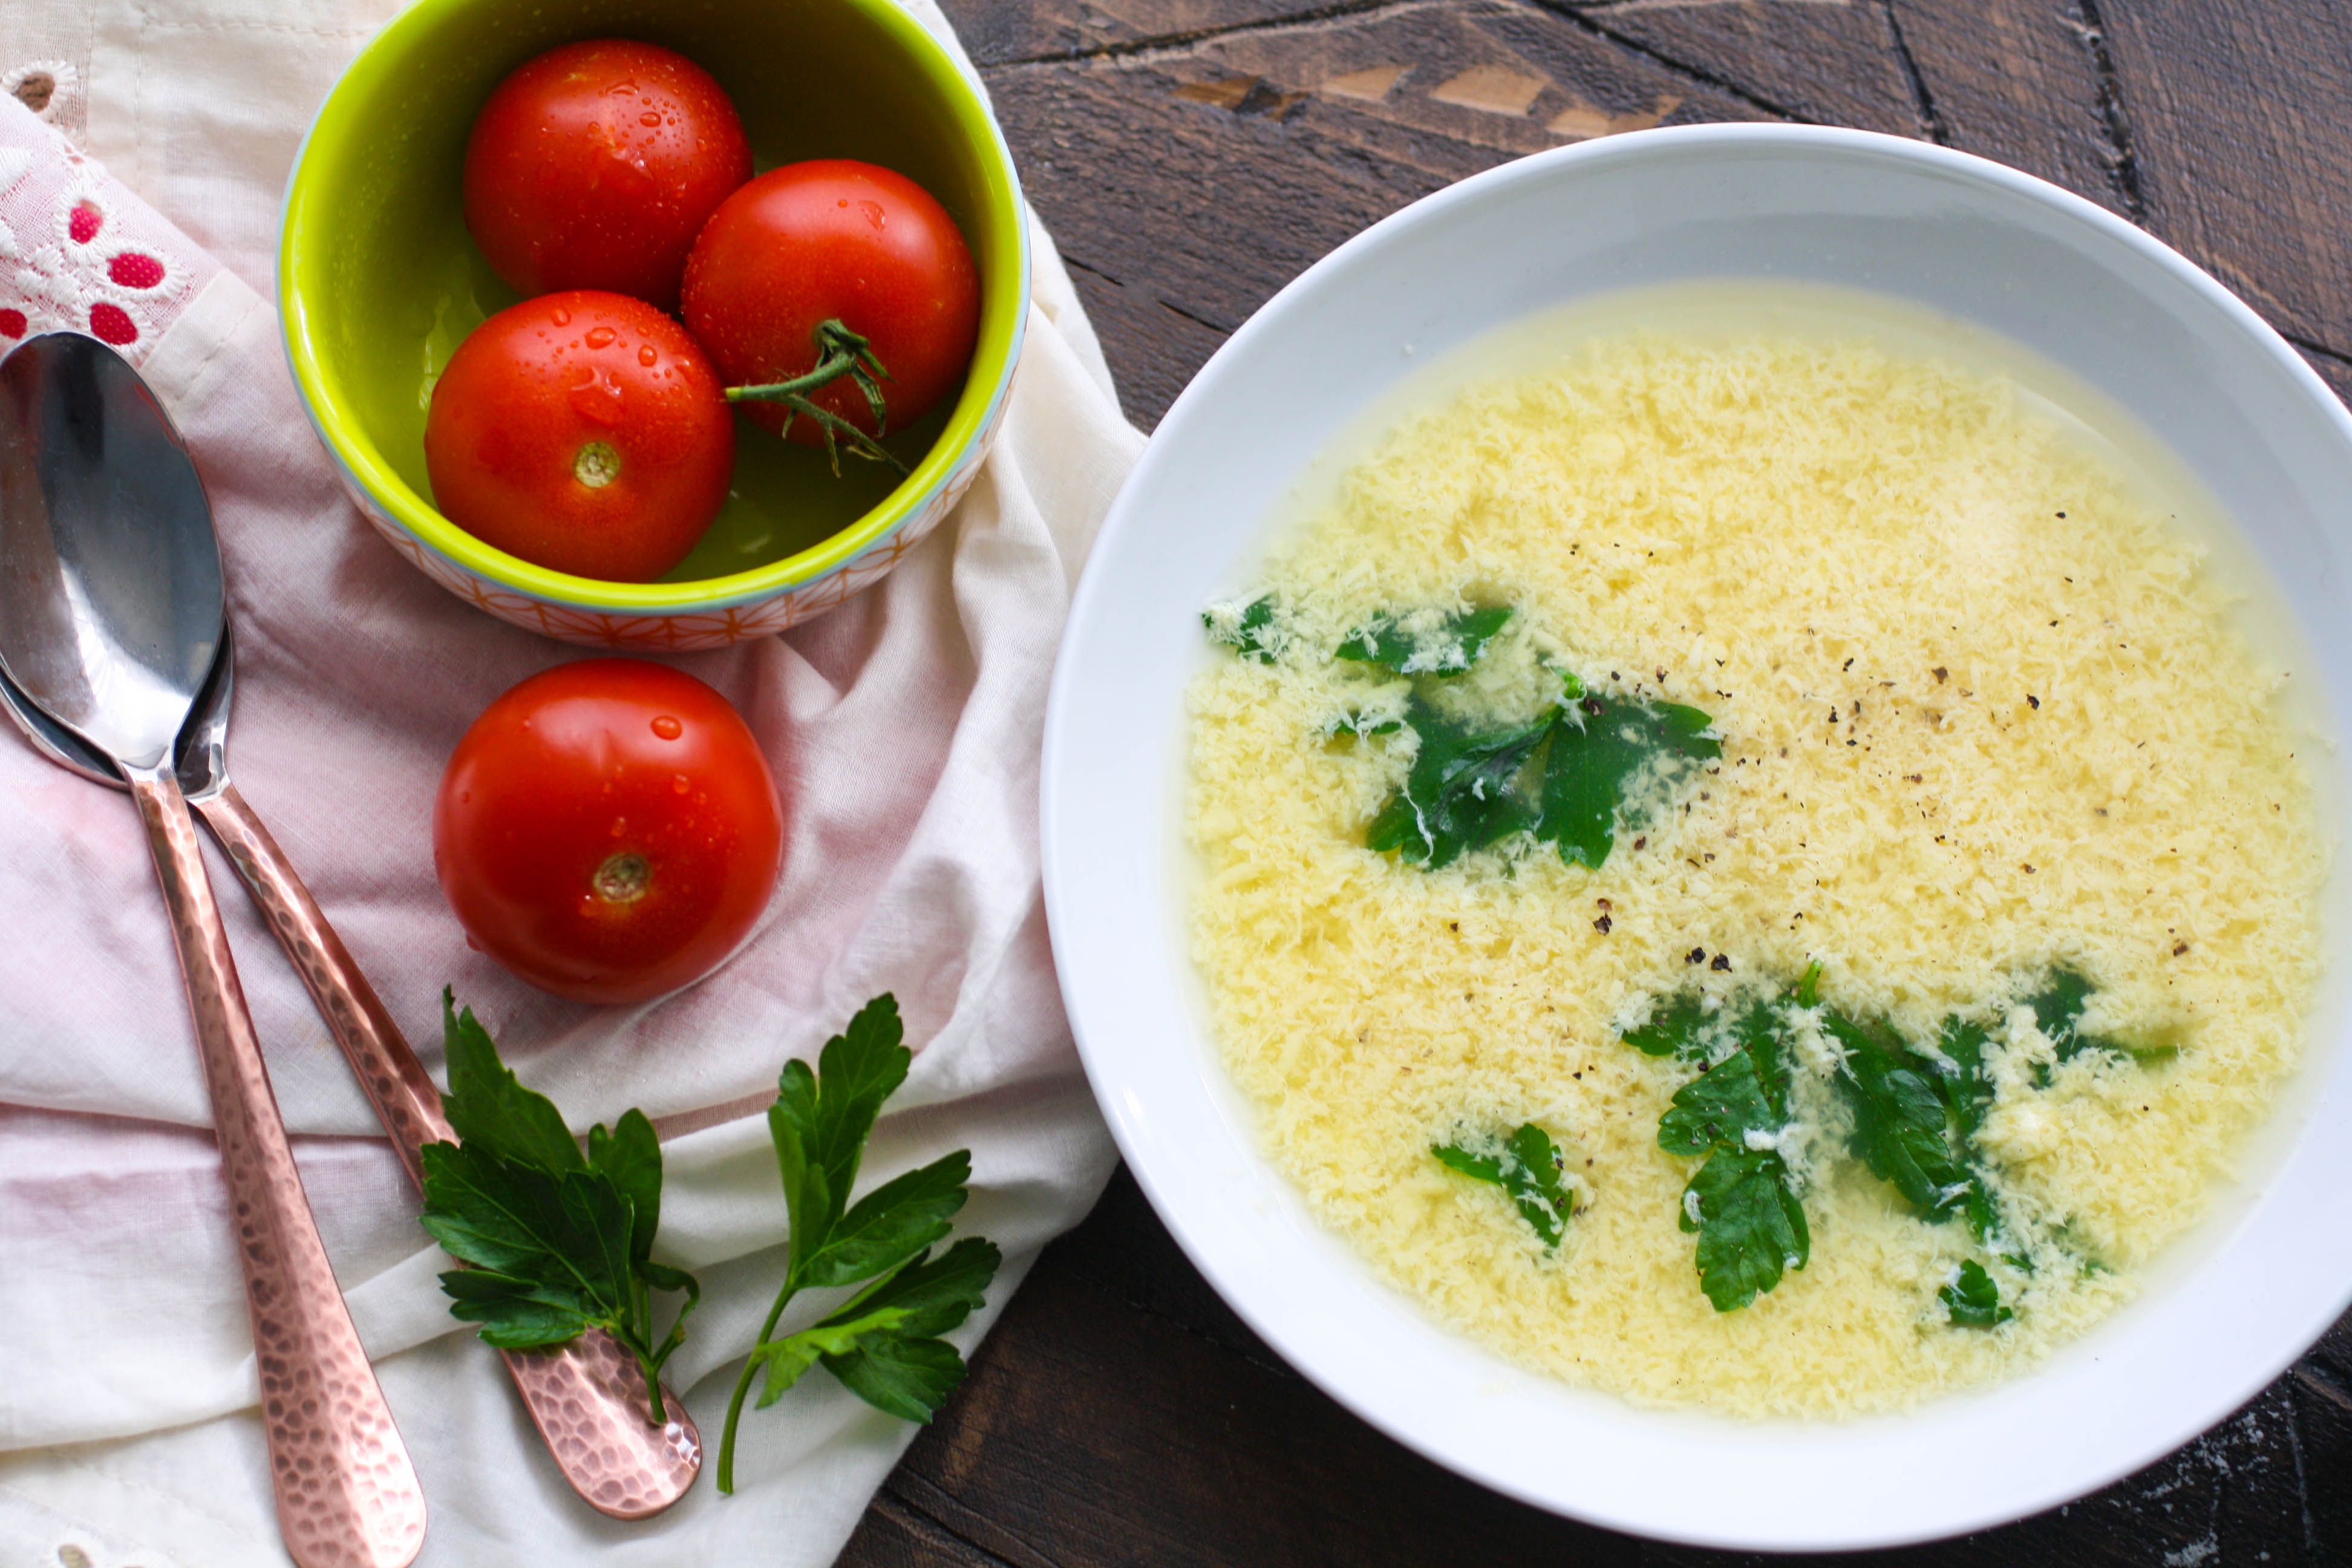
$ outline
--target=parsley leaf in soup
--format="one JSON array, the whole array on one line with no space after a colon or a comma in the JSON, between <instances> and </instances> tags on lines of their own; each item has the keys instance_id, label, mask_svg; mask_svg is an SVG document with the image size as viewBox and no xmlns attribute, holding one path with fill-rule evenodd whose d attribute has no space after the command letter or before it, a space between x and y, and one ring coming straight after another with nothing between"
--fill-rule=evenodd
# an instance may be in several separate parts
<instances>
[{"instance_id":1,"label":"parsley leaf in soup","mask_svg":"<svg viewBox=\"0 0 2352 1568\"><path fill-rule=\"evenodd\" d=\"M2062 968L2053 972L2042 991L2027 999L2040 1030L2053 1044L2057 1062L2063 1064L2085 1053L2101 1052L2128 1058L2147 1068L2170 1059L2178 1053L2171 1046L2140 1047L2082 1032L2079 1023L2094 987L2087 979L2074 970ZM2052 1075L2049 1064L2039 1064L2033 1075L2036 1087L2048 1087Z\"/></svg>"},{"instance_id":2,"label":"parsley leaf in soup","mask_svg":"<svg viewBox=\"0 0 2352 1568\"><path fill-rule=\"evenodd\" d=\"M1201 617L1212 641L1234 648L1240 657L1267 666L1276 662L1273 597L1267 594L1237 609L1214 606L1203 612Z\"/></svg>"},{"instance_id":3,"label":"parsley leaf in soup","mask_svg":"<svg viewBox=\"0 0 2352 1568\"><path fill-rule=\"evenodd\" d=\"M1534 1123L1524 1123L1507 1138L1498 1154L1480 1154L1457 1143L1433 1146L1432 1153L1440 1163L1464 1175L1503 1187L1520 1213L1549 1249L1558 1247L1574 1207L1573 1198L1561 1175L1563 1158L1547 1133Z\"/></svg>"},{"instance_id":4,"label":"parsley leaf in soup","mask_svg":"<svg viewBox=\"0 0 2352 1568\"><path fill-rule=\"evenodd\" d=\"M654 1421L667 1421L659 1387L660 1368L685 1340L684 1320L699 1300L694 1276L650 1258L659 1218L662 1161L653 1127L640 1110L629 1110L610 1128L592 1127L584 1157L551 1100L524 1087L500 1060L489 1034L445 991L445 1037L451 1088L442 1103L460 1142L425 1145L423 1226L453 1257L474 1267L440 1277L454 1316L480 1324L480 1337L499 1349L552 1349L593 1328L607 1331L639 1362ZM667 1334L656 1339L653 1303L656 1290L685 1295Z\"/></svg>"},{"instance_id":5,"label":"parsley leaf in soup","mask_svg":"<svg viewBox=\"0 0 2352 1568\"><path fill-rule=\"evenodd\" d=\"M1433 626L1421 625L1427 616L1382 614L1349 635L1334 652L1341 659L1378 665L1394 674L1447 676L1462 673L1474 666L1488 644L1509 621L1514 613L1509 606L1489 606L1450 615Z\"/></svg>"},{"instance_id":6,"label":"parsley leaf in soup","mask_svg":"<svg viewBox=\"0 0 2352 1568\"><path fill-rule=\"evenodd\" d=\"M1707 1051L1699 1036L1707 1017L1703 994L1689 990L1654 1006L1646 1023L1622 1037L1623 1043L1653 1057L1677 1056L1688 1060L1704 1060Z\"/></svg>"},{"instance_id":7,"label":"parsley leaf in soup","mask_svg":"<svg viewBox=\"0 0 2352 1568\"><path fill-rule=\"evenodd\" d=\"M784 1279L732 1392L719 1452L718 1486L731 1492L734 1447L742 1407L754 1378L764 1378L760 1408L772 1404L818 1363L868 1403L903 1419L927 1422L961 1381L965 1366L959 1352L941 1337L980 1307L1000 1261L998 1248L981 1238L966 1237L935 1257L930 1249L947 1237L967 1197L971 1152L961 1149L884 1183L854 1204L847 1202L881 1106L904 1082L912 1062L894 996L885 994L868 1004L821 1049L815 1069L796 1058L784 1064L768 1121L790 1223L790 1252ZM776 1332L787 1306L801 1289L860 1287L820 1321L788 1334Z\"/></svg>"},{"instance_id":8,"label":"parsley leaf in soup","mask_svg":"<svg viewBox=\"0 0 2352 1568\"><path fill-rule=\"evenodd\" d=\"M1777 1286L1787 1268L1802 1268L1810 1257L1810 1233L1790 1171L1773 1143L1790 1121L1790 1071L1776 1003L1751 1005L1737 1023L1738 1047L1678 1090L1660 1121L1658 1144L1668 1152L1704 1160L1685 1188L1680 1227L1699 1237L1694 1257L1702 1289L1719 1312L1738 1310ZM1700 1024L1695 997L1668 1007L1668 1020L1686 1020L1681 1036L1662 1038L1663 1050L1636 1044L1651 1055L1690 1055Z\"/></svg>"},{"instance_id":9,"label":"parsley leaf in soup","mask_svg":"<svg viewBox=\"0 0 2352 1568\"><path fill-rule=\"evenodd\" d=\"M1947 1019L1938 1043L1941 1052L1953 1067L1945 1076L1944 1091L1964 1147L1973 1144L1992 1105L1996 1089L1984 1055L1990 1041L1989 1030L1978 1024L1955 1016Z\"/></svg>"},{"instance_id":10,"label":"parsley leaf in soup","mask_svg":"<svg viewBox=\"0 0 2352 1568\"><path fill-rule=\"evenodd\" d=\"M1517 778L1549 730L1549 721L1532 725L1484 730L1450 720L1416 694L1409 705L1406 721L1420 741L1404 787L1390 799L1368 829L1367 847L1377 852L1395 850L1402 860L1436 869L1467 851L1483 848L1531 825L1533 812Z\"/></svg>"},{"instance_id":11,"label":"parsley leaf in soup","mask_svg":"<svg viewBox=\"0 0 2352 1568\"><path fill-rule=\"evenodd\" d=\"M1935 1068L1907 1049L1893 1030L1882 1024L1862 1024L1831 1011L1822 1025L1844 1053L1836 1080L1854 1118L1851 1147L1873 1173L1890 1184L1918 1215L1935 1222L1963 1212L1979 1182L1953 1145L1950 1113Z\"/></svg>"},{"instance_id":12,"label":"parsley leaf in soup","mask_svg":"<svg viewBox=\"0 0 2352 1568\"><path fill-rule=\"evenodd\" d=\"M1748 1134L1752 1132L1769 1142L1787 1121L1785 1110L1776 1110L1768 1098L1754 1054L1741 1048L1675 1092L1669 1110L1661 1117L1658 1142L1666 1152L1685 1156L1702 1155L1719 1149L1744 1150L1749 1147Z\"/></svg>"},{"instance_id":13,"label":"parsley leaf in soup","mask_svg":"<svg viewBox=\"0 0 2352 1568\"><path fill-rule=\"evenodd\" d=\"M1564 861L1596 868L1607 860L1633 779L1660 757L1707 760L1720 757L1720 742L1711 734L1712 719L1700 710L1676 704L1650 704L1588 695L1573 700L1573 714L1565 710L1554 729L1543 778L1538 837L1555 844Z\"/></svg>"},{"instance_id":14,"label":"parsley leaf in soup","mask_svg":"<svg viewBox=\"0 0 2352 1568\"><path fill-rule=\"evenodd\" d=\"M1998 1286L1980 1264L1971 1259L1959 1265L1955 1280L1939 1289L1937 1295L1948 1310L1948 1321L1957 1327L1991 1328L2014 1318L2014 1310L2000 1302Z\"/></svg>"},{"instance_id":15,"label":"parsley leaf in soup","mask_svg":"<svg viewBox=\"0 0 2352 1568\"><path fill-rule=\"evenodd\" d=\"M1718 1312L1736 1310L1777 1286L1787 1268L1802 1269L1810 1256L1810 1235L1802 1206L1790 1188L1787 1168L1779 1155L1768 1150L1716 1152L1695 1173L1685 1189L1681 1229L1696 1234L1696 1261L1702 1289Z\"/></svg>"}]
</instances>

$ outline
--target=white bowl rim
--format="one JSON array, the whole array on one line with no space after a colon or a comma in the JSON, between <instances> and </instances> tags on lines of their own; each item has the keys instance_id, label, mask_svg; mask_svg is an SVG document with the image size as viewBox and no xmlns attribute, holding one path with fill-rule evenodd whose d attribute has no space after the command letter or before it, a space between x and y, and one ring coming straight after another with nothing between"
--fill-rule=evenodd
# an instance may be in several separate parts
<instances>
[{"instance_id":1,"label":"white bowl rim","mask_svg":"<svg viewBox=\"0 0 2352 1568\"><path fill-rule=\"evenodd\" d=\"M1172 1173L1139 1157L1139 1129L1123 1098L1115 1027L1097 1031L1056 936L1054 942L1060 991L1091 1086L1128 1166L1185 1255L1244 1322L1311 1382L1352 1414L1423 1457L1517 1500L1588 1523L1696 1547L1783 1552L1864 1550L1950 1538L2027 1518L2093 1492L2159 1459L2235 1412L2289 1366L2352 1305L2352 1271L2347 1271L2332 1306L2313 1316L2306 1333L2275 1352L2231 1397L2206 1399L2204 1411L2146 1434L2137 1445L2117 1444L2101 1462L2046 1479L2037 1491L1952 1510L1911 1530L1714 1530L1591 1499L1570 1503L1483 1470L1371 1404L1366 1395L1325 1375L1307 1329L1269 1313L1251 1285L1228 1268L1217 1237L1196 1231ZM1678 153L1795 151L1905 163L2030 200L2094 229L2191 289L2275 361L2352 449L2352 415L2296 351L2251 308L2176 249L2111 212L2036 176L1965 152L1875 132L1824 126L1735 122L1647 130L1550 149L1479 173L1412 203L1351 237L1286 285L1226 340L1169 408L1160 427L1178 426L1193 405L1215 395L1221 371L1336 273L1405 229L1442 221L1452 208L1523 184L1548 181L1566 167L1642 161L1671 143ZM1153 439L1128 479L1096 540L1072 603L1048 698L1040 774L1041 858L1049 933L1068 930L1076 918L1059 834L1062 761L1082 743L1069 721L1076 678L1069 648L1096 614L1105 574L1095 569L1132 529L1138 496L1167 458L1168 444Z\"/></svg>"}]
</instances>

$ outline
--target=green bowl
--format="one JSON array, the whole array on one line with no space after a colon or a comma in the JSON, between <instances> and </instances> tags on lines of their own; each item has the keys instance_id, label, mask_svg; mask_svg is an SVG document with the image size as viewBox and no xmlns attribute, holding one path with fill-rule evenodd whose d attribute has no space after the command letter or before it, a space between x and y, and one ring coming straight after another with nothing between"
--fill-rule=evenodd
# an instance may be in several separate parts
<instances>
[{"instance_id":1,"label":"green bowl","mask_svg":"<svg viewBox=\"0 0 2352 1568\"><path fill-rule=\"evenodd\" d=\"M308 412L355 502L385 537L430 577L486 610L545 635L598 647L699 648L771 634L838 604L877 579L946 515L976 474L1003 416L1027 312L1030 261L1024 208L1009 151L975 80L921 25L891 0L418 0L389 23L346 69L310 128L289 184L279 243L278 293L286 351ZM982 306L976 353L960 394L886 442L913 470L903 479L880 464L845 460L836 479L821 450L783 442L743 421L730 497L695 551L664 580L615 584L544 569L481 542L431 505L421 440L434 381L468 331L520 298L489 270L462 221L461 173L467 137L478 108L506 73L551 47L599 36L636 38L677 49L714 74L740 111L758 170L813 158L856 157L908 174L939 198L962 229L982 275Z\"/></svg>"}]
</instances>

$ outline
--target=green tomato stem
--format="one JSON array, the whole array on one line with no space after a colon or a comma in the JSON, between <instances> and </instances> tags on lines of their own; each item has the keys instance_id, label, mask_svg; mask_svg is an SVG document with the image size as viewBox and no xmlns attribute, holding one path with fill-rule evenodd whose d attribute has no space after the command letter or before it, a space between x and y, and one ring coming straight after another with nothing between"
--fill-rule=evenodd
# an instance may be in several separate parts
<instances>
[{"instance_id":1,"label":"green tomato stem","mask_svg":"<svg viewBox=\"0 0 2352 1568\"><path fill-rule=\"evenodd\" d=\"M726 388L723 395L730 404L750 401L782 403L789 411L781 435L789 431L793 417L807 417L819 426L834 473L838 477L838 441L846 440L854 456L886 463L902 475L911 470L876 439L887 431L887 411L878 381L890 378L887 370L871 352L868 340L835 318L821 322L812 334L817 349L817 363L803 375L775 383ZM876 437L869 437L852 423L815 405L807 395L846 376L864 395L876 423Z\"/></svg>"}]
</instances>

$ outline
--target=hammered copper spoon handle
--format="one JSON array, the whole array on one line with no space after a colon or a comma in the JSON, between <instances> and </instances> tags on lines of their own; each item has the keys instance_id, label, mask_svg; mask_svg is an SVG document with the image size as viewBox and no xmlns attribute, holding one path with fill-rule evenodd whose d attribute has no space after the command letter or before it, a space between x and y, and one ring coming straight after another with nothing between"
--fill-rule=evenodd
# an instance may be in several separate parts
<instances>
[{"instance_id":1,"label":"hammered copper spoon handle","mask_svg":"<svg viewBox=\"0 0 2352 1568\"><path fill-rule=\"evenodd\" d=\"M60 733L69 734L134 796L165 902L210 1097L255 1344L264 1426L284 1545L301 1568L403 1568L417 1555L426 1529L424 1498L318 1236L257 1041L186 804L174 775L176 741L219 658L227 629L220 551L199 474L167 415L128 362L94 338L50 332L25 340L0 361L0 670Z\"/></svg>"},{"instance_id":2,"label":"hammered copper spoon handle","mask_svg":"<svg viewBox=\"0 0 2352 1568\"><path fill-rule=\"evenodd\" d=\"M425 1143L457 1141L436 1089L371 985L260 821L224 773L217 787L194 799L297 969L385 1127L413 1183L423 1185L419 1151ZM645 1416L642 1373L628 1352L599 1330L552 1352L501 1352L528 1409L567 1479L591 1506L615 1519L642 1519L668 1508L692 1483L702 1461L698 1432L681 1403L665 1387L666 1426L656 1427Z\"/></svg>"},{"instance_id":3,"label":"hammered copper spoon handle","mask_svg":"<svg viewBox=\"0 0 2352 1568\"><path fill-rule=\"evenodd\" d=\"M168 761L151 768L123 767L145 827L170 917L211 1098L247 1297L278 1512L288 1552L304 1568L404 1568L421 1549L427 1520L421 1488L346 1308L309 1208L257 1041L188 811Z\"/></svg>"}]
</instances>

